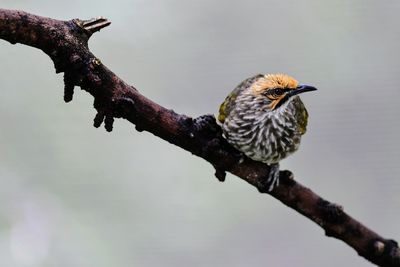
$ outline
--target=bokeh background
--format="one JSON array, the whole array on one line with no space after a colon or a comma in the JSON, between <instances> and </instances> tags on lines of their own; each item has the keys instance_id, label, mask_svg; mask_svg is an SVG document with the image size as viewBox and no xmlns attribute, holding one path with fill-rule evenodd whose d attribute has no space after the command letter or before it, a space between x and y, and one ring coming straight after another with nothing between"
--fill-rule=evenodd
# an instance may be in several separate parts
<instances>
[{"instance_id":1,"label":"bokeh background","mask_svg":"<svg viewBox=\"0 0 400 267\"><path fill-rule=\"evenodd\" d=\"M55 75L51 60L41 51L20 45L0 41L0 267L74 266L78 267L145 266L372 266L344 243L324 236L320 228L273 198L261 194L240 179L229 176L224 184L214 178L210 164L147 133L138 133L127 121L117 120L112 133L91 127L95 113L90 95L77 89L72 104L63 104L62 75ZM113 21L111 26L94 35L90 42L91 49L107 66L150 98L167 107L192 116L216 112L221 101L242 79L257 73L286 72L304 83L315 85L319 91L301 96L310 113L309 127L298 153L283 161L281 166L292 170L298 180L328 199L344 206L345 210L382 235L400 241L400 164L399 90L400 74L400 29L398 25L400 1L324 1L312 0L302 1L254 0L246 1L124 0L108 1L0 0L1 7L22 10L59 19L88 18L102 15Z\"/></svg>"}]
</instances>

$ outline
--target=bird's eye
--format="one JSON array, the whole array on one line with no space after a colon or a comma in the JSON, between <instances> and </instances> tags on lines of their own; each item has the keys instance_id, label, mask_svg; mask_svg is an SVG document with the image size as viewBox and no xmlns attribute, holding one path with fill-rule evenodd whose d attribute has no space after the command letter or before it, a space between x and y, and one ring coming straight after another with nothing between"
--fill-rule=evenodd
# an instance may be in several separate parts
<instances>
[{"instance_id":1,"label":"bird's eye","mask_svg":"<svg viewBox=\"0 0 400 267\"><path fill-rule=\"evenodd\" d=\"M279 98L286 92L285 89L281 88L275 88L267 90L264 93L265 96L271 99L277 99Z\"/></svg>"},{"instance_id":2,"label":"bird's eye","mask_svg":"<svg viewBox=\"0 0 400 267\"><path fill-rule=\"evenodd\" d=\"M279 94L280 96L282 92L281 91L279 88L274 88L276 89L272 89L270 92L270 95L274 97L275 98L279 96Z\"/></svg>"}]
</instances>

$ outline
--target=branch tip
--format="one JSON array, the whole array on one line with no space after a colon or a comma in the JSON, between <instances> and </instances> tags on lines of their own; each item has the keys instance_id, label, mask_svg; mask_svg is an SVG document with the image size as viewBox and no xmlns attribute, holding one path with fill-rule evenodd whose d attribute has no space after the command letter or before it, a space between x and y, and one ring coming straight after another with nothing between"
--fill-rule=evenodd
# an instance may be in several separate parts
<instances>
[{"instance_id":1,"label":"branch tip","mask_svg":"<svg viewBox=\"0 0 400 267\"><path fill-rule=\"evenodd\" d=\"M94 18L87 20L74 19L73 21L75 24L89 33L92 34L110 25L112 23L103 17L96 17L98 18Z\"/></svg>"},{"instance_id":2,"label":"branch tip","mask_svg":"<svg viewBox=\"0 0 400 267\"><path fill-rule=\"evenodd\" d=\"M104 122L104 126L107 132L111 132L113 129L114 117L111 115L109 114L105 116Z\"/></svg>"},{"instance_id":3,"label":"branch tip","mask_svg":"<svg viewBox=\"0 0 400 267\"><path fill-rule=\"evenodd\" d=\"M73 99L74 89L74 85L72 84L65 83L64 90L64 101L67 103L72 101Z\"/></svg>"},{"instance_id":4,"label":"branch tip","mask_svg":"<svg viewBox=\"0 0 400 267\"><path fill-rule=\"evenodd\" d=\"M143 132L144 130L145 129L137 124L135 126L135 130L139 132Z\"/></svg>"},{"instance_id":5,"label":"branch tip","mask_svg":"<svg viewBox=\"0 0 400 267\"><path fill-rule=\"evenodd\" d=\"M226 174L225 170L217 166L213 165L215 170L215 176L220 182L224 182L226 178Z\"/></svg>"},{"instance_id":6,"label":"branch tip","mask_svg":"<svg viewBox=\"0 0 400 267\"><path fill-rule=\"evenodd\" d=\"M64 101L67 103L71 101L72 101L74 92L74 83L73 78L71 73L67 72L65 72L64 75Z\"/></svg>"},{"instance_id":7,"label":"branch tip","mask_svg":"<svg viewBox=\"0 0 400 267\"><path fill-rule=\"evenodd\" d=\"M104 119L105 115L103 111L98 111L96 115L95 114L94 122L93 126L96 128L99 128L101 125Z\"/></svg>"}]
</instances>

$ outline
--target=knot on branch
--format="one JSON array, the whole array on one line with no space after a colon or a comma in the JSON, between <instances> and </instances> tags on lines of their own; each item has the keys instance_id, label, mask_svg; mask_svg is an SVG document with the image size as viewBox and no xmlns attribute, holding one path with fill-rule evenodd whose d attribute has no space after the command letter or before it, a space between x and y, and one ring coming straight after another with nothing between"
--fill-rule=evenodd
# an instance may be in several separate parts
<instances>
[{"instance_id":1,"label":"knot on branch","mask_svg":"<svg viewBox=\"0 0 400 267\"><path fill-rule=\"evenodd\" d=\"M391 260L390 264L392 264L392 266L399 266L400 264L400 250L398 246L398 243L394 240L388 239L390 240L386 240L383 253L382 256L383 256L388 259L392 259Z\"/></svg>"},{"instance_id":2,"label":"knot on branch","mask_svg":"<svg viewBox=\"0 0 400 267\"><path fill-rule=\"evenodd\" d=\"M279 179L280 184L286 185L288 186L292 186L296 184L296 181L294 179L294 174L289 170L281 170L279 176L280 174Z\"/></svg>"},{"instance_id":3,"label":"knot on branch","mask_svg":"<svg viewBox=\"0 0 400 267\"><path fill-rule=\"evenodd\" d=\"M112 112L106 109L100 109L96 112L98 113L95 115L93 127L99 128L104 121L104 128L105 128L107 132L111 132L113 128L114 118Z\"/></svg>"},{"instance_id":4,"label":"knot on branch","mask_svg":"<svg viewBox=\"0 0 400 267\"><path fill-rule=\"evenodd\" d=\"M200 150L196 153L204 157L208 156L219 147L224 140L222 136L222 130L216 122L216 120L214 116L210 114L206 114L201 116L194 119L190 118L185 118L184 123L185 126L190 129L194 130L189 132L190 138L201 137L199 140L207 140L204 146L199 146ZM215 170L215 177L221 182L225 181L226 175L226 167L221 160L221 164L212 164Z\"/></svg>"},{"instance_id":5,"label":"knot on branch","mask_svg":"<svg viewBox=\"0 0 400 267\"><path fill-rule=\"evenodd\" d=\"M134 101L127 97L117 97L110 100L108 105L104 105L105 100L100 100L100 98L95 98L94 106L97 111L97 113L94 119L94 127L99 128L104 121L104 127L106 131L111 132L113 128L114 118L119 118L124 117L124 115L130 112L135 109Z\"/></svg>"},{"instance_id":6,"label":"knot on branch","mask_svg":"<svg viewBox=\"0 0 400 267\"><path fill-rule=\"evenodd\" d=\"M193 126L196 132L206 137L209 137L222 136L222 131L220 127L217 123L215 118L214 115L210 114L206 114L198 117L193 120Z\"/></svg>"},{"instance_id":7,"label":"knot on branch","mask_svg":"<svg viewBox=\"0 0 400 267\"><path fill-rule=\"evenodd\" d=\"M344 212L342 206L329 202L321 198L320 198L317 204L318 208L326 222L337 224L339 223L343 223L345 220ZM327 235L329 235L328 232Z\"/></svg>"},{"instance_id":8,"label":"knot on branch","mask_svg":"<svg viewBox=\"0 0 400 267\"><path fill-rule=\"evenodd\" d=\"M111 132L113 128L114 118L114 108L115 102L111 100L111 101L110 105L105 106L103 102L104 101L99 101L99 98L95 98L94 105L95 109L97 110L97 114L95 116L93 126L97 128L99 128L104 121L104 128L105 128L107 132Z\"/></svg>"},{"instance_id":9,"label":"knot on branch","mask_svg":"<svg viewBox=\"0 0 400 267\"><path fill-rule=\"evenodd\" d=\"M367 250L365 255L361 254L367 258L372 256L370 255L373 255L378 258L380 262L379 266L400 266L400 249L397 242L393 240L389 239L388 240L382 239L375 239L370 242L369 249Z\"/></svg>"},{"instance_id":10,"label":"knot on branch","mask_svg":"<svg viewBox=\"0 0 400 267\"><path fill-rule=\"evenodd\" d=\"M63 68L59 70L64 72L64 101L68 103L73 100L74 88L76 86L80 86L84 88L90 92L95 92L94 87L100 87L102 82L99 76L96 72L96 67L101 66L101 61L96 58L87 59L83 59L77 54L72 54L69 58L68 64L63 66L58 65L59 68Z\"/></svg>"}]
</instances>

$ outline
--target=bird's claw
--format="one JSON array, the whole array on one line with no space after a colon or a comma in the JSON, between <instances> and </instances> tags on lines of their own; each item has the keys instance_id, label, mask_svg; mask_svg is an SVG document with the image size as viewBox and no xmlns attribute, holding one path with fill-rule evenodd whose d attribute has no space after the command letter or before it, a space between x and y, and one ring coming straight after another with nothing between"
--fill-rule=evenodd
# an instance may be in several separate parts
<instances>
[{"instance_id":1,"label":"bird's claw","mask_svg":"<svg viewBox=\"0 0 400 267\"><path fill-rule=\"evenodd\" d=\"M270 170L268 177L266 181L267 192L271 192L274 188L279 186L279 164L277 163L275 164L271 164L270 167L271 167Z\"/></svg>"}]
</instances>

